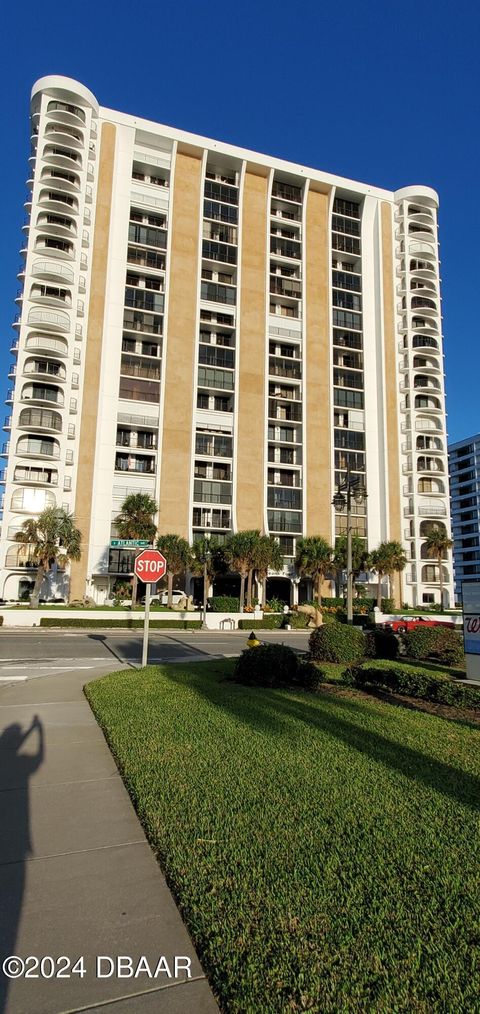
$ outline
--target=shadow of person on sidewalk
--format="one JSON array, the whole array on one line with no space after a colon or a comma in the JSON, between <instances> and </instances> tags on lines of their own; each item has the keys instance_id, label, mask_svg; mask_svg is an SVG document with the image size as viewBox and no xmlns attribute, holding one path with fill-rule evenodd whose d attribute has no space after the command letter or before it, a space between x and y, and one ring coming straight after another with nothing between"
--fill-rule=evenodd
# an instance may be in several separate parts
<instances>
[{"instance_id":1,"label":"shadow of person on sidewalk","mask_svg":"<svg viewBox=\"0 0 480 1014\"><path fill-rule=\"evenodd\" d=\"M5 1010L9 981L2 969L4 958L15 953L15 945L21 912L25 881L26 863L33 851L30 832L29 795L28 789L29 779L43 762L45 754L43 726L36 714L29 727L23 732L21 724L15 723L5 728L0 737L0 893L2 900L0 907L0 1012ZM20 753L22 746L36 733L36 753Z\"/></svg>"}]
</instances>

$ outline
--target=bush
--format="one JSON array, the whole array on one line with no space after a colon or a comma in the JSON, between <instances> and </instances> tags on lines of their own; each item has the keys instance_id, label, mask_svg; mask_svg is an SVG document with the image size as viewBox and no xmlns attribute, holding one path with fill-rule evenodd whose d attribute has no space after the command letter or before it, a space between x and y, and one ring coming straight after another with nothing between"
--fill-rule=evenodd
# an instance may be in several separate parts
<instances>
[{"instance_id":1,"label":"bush","mask_svg":"<svg viewBox=\"0 0 480 1014\"><path fill-rule=\"evenodd\" d=\"M289 624L294 629L306 629L308 624L309 618L306 614L293 612L284 615L280 625L284 628Z\"/></svg>"},{"instance_id":2,"label":"bush","mask_svg":"<svg viewBox=\"0 0 480 1014\"><path fill-rule=\"evenodd\" d=\"M234 670L234 677L236 681L243 683L269 687L284 686L292 686L296 680L298 664L296 653L288 646L276 644L270 644L244 650L235 663Z\"/></svg>"},{"instance_id":3,"label":"bush","mask_svg":"<svg viewBox=\"0 0 480 1014\"><path fill-rule=\"evenodd\" d=\"M457 683L445 674L430 671L426 669L387 661L369 662L350 668L355 685L362 688L371 685L387 689L399 694L462 708L480 708L480 690Z\"/></svg>"},{"instance_id":4,"label":"bush","mask_svg":"<svg viewBox=\"0 0 480 1014\"><path fill-rule=\"evenodd\" d=\"M365 636L361 630L352 626L332 623L312 631L309 640L309 648L311 658L318 661L339 662L355 662L363 658L365 651Z\"/></svg>"},{"instance_id":5,"label":"bush","mask_svg":"<svg viewBox=\"0 0 480 1014\"><path fill-rule=\"evenodd\" d=\"M448 665L454 665L462 662L464 658L464 651L462 635L453 630L439 625L434 627L417 627L405 635L405 642L406 652L409 657L421 660L431 658Z\"/></svg>"},{"instance_id":6,"label":"bush","mask_svg":"<svg viewBox=\"0 0 480 1014\"><path fill-rule=\"evenodd\" d=\"M245 649L236 661L234 669L234 677L237 682L250 685L264 686L269 688L298 686L308 691L313 692L317 691L321 683L325 678L325 673L310 660L299 657L290 647L279 644L266 644L258 647Z\"/></svg>"},{"instance_id":7,"label":"bush","mask_svg":"<svg viewBox=\"0 0 480 1014\"><path fill-rule=\"evenodd\" d=\"M215 596L208 599L208 604L212 612L240 612L240 601L238 597L226 596Z\"/></svg>"},{"instance_id":8,"label":"bush","mask_svg":"<svg viewBox=\"0 0 480 1014\"><path fill-rule=\"evenodd\" d=\"M136 620L132 618L118 619L93 619L86 617L71 618L41 617L40 622L40 627L85 628L126 628L131 629L144 628L144 619ZM149 629L200 629L202 625L201 620L150 620Z\"/></svg>"},{"instance_id":9,"label":"bush","mask_svg":"<svg viewBox=\"0 0 480 1014\"><path fill-rule=\"evenodd\" d=\"M266 603L266 607L269 612L283 612L284 606L284 602L275 597L270 599Z\"/></svg>"},{"instance_id":10,"label":"bush","mask_svg":"<svg viewBox=\"0 0 480 1014\"><path fill-rule=\"evenodd\" d=\"M399 642L393 631L376 629L367 631L365 635L365 656L369 658L392 659L398 658L399 650Z\"/></svg>"},{"instance_id":11,"label":"bush","mask_svg":"<svg viewBox=\"0 0 480 1014\"><path fill-rule=\"evenodd\" d=\"M283 615L275 614L267 614L260 620L242 619L238 621L238 629L242 630L263 629L280 629L283 622Z\"/></svg>"},{"instance_id":12,"label":"bush","mask_svg":"<svg viewBox=\"0 0 480 1014\"><path fill-rule=\"evenodd\" d=\"M392 614L395 609L395 604L393 599L389 598L381 599L381 609L383 613L388 614Z\"/></svg>"}]
</instances>

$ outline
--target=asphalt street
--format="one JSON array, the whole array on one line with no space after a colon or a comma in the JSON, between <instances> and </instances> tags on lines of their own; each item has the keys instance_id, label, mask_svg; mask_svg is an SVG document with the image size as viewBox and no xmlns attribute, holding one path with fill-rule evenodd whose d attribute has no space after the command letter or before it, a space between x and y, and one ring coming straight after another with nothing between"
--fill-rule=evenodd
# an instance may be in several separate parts
<instances>
[{"instance_id":1,"label":"asphalt street","mask_svg":"<svg viewBox=\"0 0 480 1014\"><path fill-rule=\"evenodd\" d=\"M142 631L67 631L18 629L12 630L5 628L0 631L0 688L44 676L60 676L68 672L85 672L85 683L90 679L124 667L136 667L140 665L142 646ZM212 631L156 632L150 634L148 663L179 662L236 656L244 649L249 631L216 632ZM258 632L259 639L268 642L283 642L298 650L307 650L308 631L275 631L263 630Z\"/></svg>"}]
</instances>

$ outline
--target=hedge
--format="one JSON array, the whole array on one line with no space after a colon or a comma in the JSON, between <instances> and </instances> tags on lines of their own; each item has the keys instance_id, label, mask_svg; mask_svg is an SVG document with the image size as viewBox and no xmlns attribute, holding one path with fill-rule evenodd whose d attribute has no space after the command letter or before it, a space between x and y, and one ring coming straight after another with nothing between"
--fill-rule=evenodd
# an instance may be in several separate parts
<instances>
[{"instance_id":1,"label":"hedge","mask_svg":"<svg viewBox=\"0 0 480 1014\"><path fill-rule=\"evenodd\" d=\"M405 634L405 646L407 655L412 658L423 660L430 658L435 659L442 663L453 665L462 662L464 658L464 649L462 635L454 630L439 625L430 627L418 627Z\"/></svg>"},{"instance_id":2,"label":"hedge","mask_svg":"<svg viewBox=\"0 0 480 1014\"><path fill-rule=\"evenodd\" d=\"M234 679L238 682L249 685L263 686L271 688L300 686L305 689L313 692L317 690L324 678L324 674L310 661L299 658L295 652L289 647L278 643L274 643L245 649L235 662L234 671Z\"/></svg>"},{"instance_id":3,"label":"hedge","mask_svg":"<svg viewBox=\"0 0 480 1014\"><path fill-rule=\"evenodd\" d=\"M242 630L261 629L280 629L282 626L284 617L280 614L266 614L262 620L242 619L238 621L238 629Z\"/></svg>"},{"instance_id":4,"label":"hedge","mask_svg":"<svg viewBox=\"0 0 480 1014\"><path fill-rule=\"evenodd\" d=\"M63 619L52 617L42 617L40 620L40 627L46 627L69 628L73 627L80 628L113 628L134 629L143 628L144 624L144 620L133 620L129 619L121 620L80 618ZM202 621L198 620L150 620L149 625L150 629L200 629L202 625Z\"/></svg>"},{"instance_id":5,"label":"hedge","mask_svg":"<svg viewBox=\"0 0 480 1014\"><path fill-rule=\"evenodd\" d=\"M392 630L377 629L366 631L365 636L365 656L369 658L386 659L396 659L399 653L399 640Z\"/></svg>"},{"instance_id":6,"label":"hedge","mask_svg":"<svg viewBox=\"0 0 480 1014\"><path fill-rule=\"evenodd\" d=\"M226 596L215 596L208 599L208 604L212 612L240 612L240 600L238 597Z\"/></svg>"},{"instance_id":7,"label":"hedge","mask_svg":"<svg viewBox=\"0 0 480 1014\"><path fill-rule=\"evenodd\" d=\"M333 623L322 626L312 631L309 640L309 649L310 655L313 660L329 662L356 662L365 656L365 636L359 628L347 625Z\"/></svg>"},{"instance_id":8,"label":"hedge","mask_svg":"<svg viewBox=\"0 0 480 1014\"><path fill-rule=\"evenodd\" d=\"M361 597L353 599L353 612L361 610L372 611L377 604L377 599L373 597ZM322 607L340 608L344 610L346 606L346 599L343 597L321 597L321 603ZM394 609L394 603L393 599L387 598L382 598L381 603L382 612L387 613L392 613Z\"/></svg>"},{"instance_id":9,"label":"hedge","mask_svg":"<svg viewBox=\"0 0 480 1014\"><path fill-rule=\"evenodd\" d=\"M362 688L370 685L380 687L402 695L406 695L433 702L461 708L480 708L480 689L460 684L443 674L431 671L425 668L411 666L407 664L379 660L378 662L367 662L350 668L351 675L356 686Z\"/></svg>"}]
</instances>

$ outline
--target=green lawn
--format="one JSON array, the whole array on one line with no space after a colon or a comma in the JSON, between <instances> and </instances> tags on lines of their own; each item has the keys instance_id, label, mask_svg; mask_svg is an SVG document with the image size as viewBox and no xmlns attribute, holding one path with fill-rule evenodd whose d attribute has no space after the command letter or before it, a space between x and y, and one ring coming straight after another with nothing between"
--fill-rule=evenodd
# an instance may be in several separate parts
<instances>
[{"instance_id":1,"label":"green lawn","mask_svg":"<svg viewBox=\"0 0 480 1014\"><path fill-rule=\"evenodd\" d=\"M146 832L168 878L223 1011L250 1014L309 1012L466 1012L479 1010L480 975L474 954L479 942L479 884L480 731L473 726L410 710L357 694L325 689L317 695L247 688L224 681L233 664L224 661L116 673L86 686L86 694L108 738Z\"/></svg>"}]
</instances>

